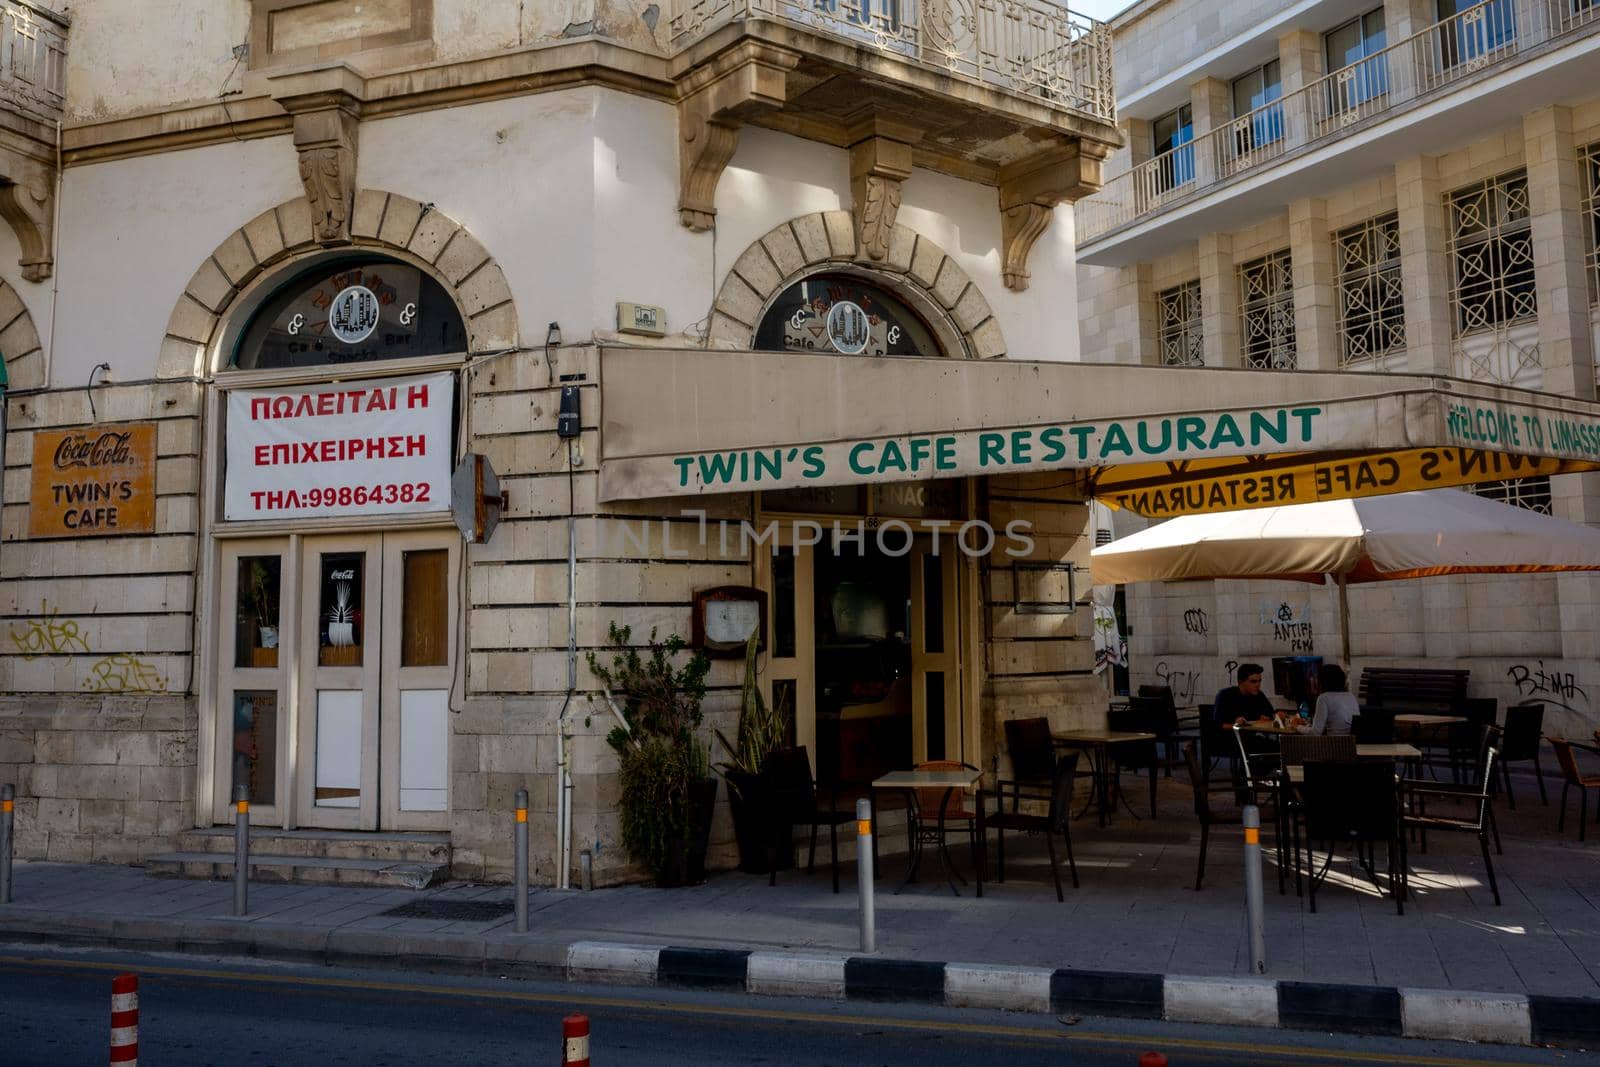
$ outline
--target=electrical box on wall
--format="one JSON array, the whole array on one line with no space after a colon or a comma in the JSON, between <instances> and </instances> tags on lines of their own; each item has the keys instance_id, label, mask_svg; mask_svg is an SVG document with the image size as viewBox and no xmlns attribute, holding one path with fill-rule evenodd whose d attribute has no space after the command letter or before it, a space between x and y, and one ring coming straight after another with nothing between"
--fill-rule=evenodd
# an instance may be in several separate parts
<instances>
[{"instance_id":1,"label":"electrical box on wall","mask_svg":"<svg viewBox=\"0 0 1600 1067\"><path fill-rule=\"evenodd\" d=\"M617 302L617 328L619 333L629 333L660 337L666 334L665 308L628 302Z\"/></svg>"}]
</instances>

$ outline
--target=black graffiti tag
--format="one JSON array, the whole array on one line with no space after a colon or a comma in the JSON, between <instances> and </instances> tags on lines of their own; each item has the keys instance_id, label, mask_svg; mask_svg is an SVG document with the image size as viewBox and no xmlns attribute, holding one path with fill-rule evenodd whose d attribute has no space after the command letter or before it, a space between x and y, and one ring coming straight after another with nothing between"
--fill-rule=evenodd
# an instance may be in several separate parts
<instances>
[{"instance_id":1,"label":"black graffiti tag","mask_svg":"<svg viewBox=\"0 0 1600 1067\"><path fill-rule=\"evenodd\" d=\"M1507 673L1521 697L1538 696L1552 704L1573 713L1581 713L1579 708L1573 706L1574 700L1587 704L1589 700L1585 689L1576 683L1574 672L1547 671L1541 659L1533 667L1523 664L1516 664L1509 667Z\"/></svg>"},{"instance_id":2,"label":"black graffiti tag","mask_svg":"<svg viewBox=\"0 0 1600 1067\"><path fill-rule=\"evenodd\" d=\"M1184 624L1187 631L1199 635L1205 635L1209 629L1209 622L1207 614L1202 608L1192 608L1184 611Z\"/></svg>"}]
</instances>

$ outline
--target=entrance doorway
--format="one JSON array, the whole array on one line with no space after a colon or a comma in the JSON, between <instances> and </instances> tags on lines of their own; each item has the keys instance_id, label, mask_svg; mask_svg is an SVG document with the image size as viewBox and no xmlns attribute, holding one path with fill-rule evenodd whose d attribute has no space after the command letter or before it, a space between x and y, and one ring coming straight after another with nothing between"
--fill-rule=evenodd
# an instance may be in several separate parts
<instances>
[{"instance_id":1,"label":"entrance doorway","mask_svg":"<svg viewBox=\"0 0 1600 1067\"><path fill-rule=\"evenodd\" d=\"M923 760L966 758L966 728L962 702L959 555L946 537L936 554L932 538L916 536L907 551L891 553L870 542L834 550L828 545L784 544L764 560L771 608L767 674L770 699L793 709L795 740L811 749L819 782L863 782Z\"/></svg>"},{"instance_id":2,"label":"entrance doorway","mask_svg":"<svg viewBox=\"0 0 1600 1067\"><path fill-rule=\"evenodd\" d=\"M217 760L214 818L226 822L234 784L245 784L258 819L277 825L359 830L442 830L447 827L449 706L458 608L453 594L460 542L454 531L415 531L365 535L298 536L224 542L219 556L224 625L219 640Z\"/></svg>"}]
</instances>

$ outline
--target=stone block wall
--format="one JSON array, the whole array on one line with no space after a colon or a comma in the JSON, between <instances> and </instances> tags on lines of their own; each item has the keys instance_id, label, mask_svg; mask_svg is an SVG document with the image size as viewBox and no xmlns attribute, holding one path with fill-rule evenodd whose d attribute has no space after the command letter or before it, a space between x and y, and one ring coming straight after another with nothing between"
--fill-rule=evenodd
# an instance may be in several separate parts
<instances>
[{"instance_id":1,"label":"stone block wall","mask_svg":"<svg viewBox=\"0 0 1600 1067\"><path fill-rule=\"evenodd\" d=\"M170 848L173 835L193 823L196 752L196 720L193 700L179 696L108 696L96 698L39 695L0 697L0 781L17 785L15 845L18 858L68 862L131 862Z\"/></svg>"}]
</instances>

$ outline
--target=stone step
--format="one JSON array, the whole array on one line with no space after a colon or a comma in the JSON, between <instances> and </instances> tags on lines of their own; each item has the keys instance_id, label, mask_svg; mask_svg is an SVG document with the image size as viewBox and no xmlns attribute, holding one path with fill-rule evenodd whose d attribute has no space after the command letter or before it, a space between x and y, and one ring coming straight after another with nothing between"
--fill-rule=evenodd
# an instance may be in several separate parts
<instances>
[{"instance_id":1,"label":"stone step","mask_svg":"<svg viewBox=\"0 0 1600 1067\"><path fill-rule=\"evenodd\" d=\"M354 859L425 864L448 864L450 859L450 841L447 833L334 831L326 830L285 830L268 827L251 826L251 852L274 856L334 859ZM234 830L225 826L186 831L177 836L176 849L181 852L219 854L231 858L234 848Z\"/></svg>"},{"instance_id":2,"label":"stone step","mask_svg":"<svg viewBox=\"0 0 1600 1067\"><path fill-rule=\"evenodd\" d=\"M251 881L421 889L447 879L449 863L427 863L379 859L288 856L253 852L250 857ZM232 879L234 871L233 856L209 852L177 852L155 856L146 861L145 871L159 876L216 879Z\"/></svg>"}]
</instances>

